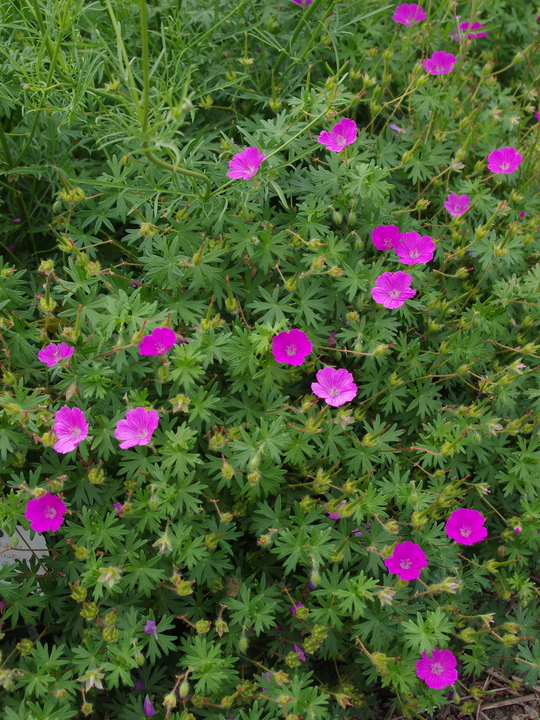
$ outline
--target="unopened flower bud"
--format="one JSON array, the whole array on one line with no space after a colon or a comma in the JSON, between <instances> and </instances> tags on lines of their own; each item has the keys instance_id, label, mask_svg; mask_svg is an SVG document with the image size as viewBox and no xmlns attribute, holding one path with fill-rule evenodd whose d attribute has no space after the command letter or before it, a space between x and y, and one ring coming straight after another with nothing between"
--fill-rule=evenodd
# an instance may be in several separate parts
<instances>
[{"instance_id":1,"label":"unopened flower bud","mask_svg":"<svg viewBox=\"0 0 540 720\"><path fill-rule=\"evenodd\" d=\"M216 631L220 638L224 635L222 634L229 632L229 628L227 624L224 620L220 619L218 619L215 623L215 627Z\"/></svg>"},{"instance_id":2,"label":"unopened flower bud","mask_svg":"<svg viewBox=\"0 0 540 720\"><path fill-rule=\"evenodd\" d=\"M146 237L151 237L155 236L158 232L158 228L153 224L146 222L144 222L140 225L139 234Z\"/></svg>"},{"instance_id":3,"label":"unopened flower bud","mask_svg":"<svg viewBox=\"0 0 540 720\"><path fill-rule=\"evenodd\" d=\"M99 484L103 482L105 475L104 470L100 467L94 467L89 471L88 476L90 483L95 484Z\"/></svg>"},{"instance_id":4,"label":"unopened flower bud","mask_svg":"<svg viewBox=\"0 0 540 720\"><path fill-rule=\"evenodd\" d=\"M205 634L209 632L211 628L211 622L206 620L200 620L196 622L195 627L196 631L200 634Z\"/></svg>"}]
</instances>

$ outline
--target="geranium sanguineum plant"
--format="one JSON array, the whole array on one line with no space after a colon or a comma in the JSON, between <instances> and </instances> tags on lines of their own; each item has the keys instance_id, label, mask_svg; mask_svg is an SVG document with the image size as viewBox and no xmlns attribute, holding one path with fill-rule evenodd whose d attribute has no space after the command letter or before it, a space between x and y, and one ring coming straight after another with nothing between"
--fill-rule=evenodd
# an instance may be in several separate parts
<instances>
[{"instance_id":1,"label":"geranium sanguineum plant","mask_svg":"<svg viewBox=\"0 0 540 720\"><path fill-rule=\"evenodd\" d=\"M257 147L248 147L241 152L234 155L229 163L229 172L227 172L227 177L234 179L251 179L258 171L261 164L265 158L265 153L260 151Z\"/></svg>"},{"instance_id":2,"label":"geranium sanguineum plant","mask_svg":"<svg viewBox=\"0 0 540 720\"><path fill-rule=\"evenodd\" d=\"M357 392L357 387L353 380L353 375L345 369L337 369L330 366L318 371L316 375L317 382L311 383L311 389L316 396L325 400L327 404L336 407L353 400Z\"/></svg>"},{"instance_id":3,"label":"geranium sanguineum plant","mask_svg":"<svg viewBox=\"0 0 540 720\"><path fill-rule=\"evenodd\" d=\"M444 207L452 217L458 217L464 214L470 207L470 198L466 194L458 195L451 192L444 203Z\"/></svg>"},{"instance_id":4,"label":"geranium sanguineum plant","mask_svg":"<svg viewBox=\"0 0 540 720\"><path fill-rule=\"evenodd\" d=\"M380 304L389 309L395 309L401 307L407 299L414 297L417 291L411 287L412 279L411 275L402 271L390 272L388 271L377 277L375 285L371 290L371 294L375 302Z\"/></svg>"},{"instance_id":5,"label":"geranium sanguineum plant","mask_svg":"<svg viewBox=\"0 0 540 720\"><path fill-rule=\"evenodd\" d=\"M122 441L119 446L122 449L127 449L139 445L147 445L150 443L152 436L158 425L159 421L159 415L155 410L143 407L137 407L127 412L125 419L120 420L117 424L114 434L117 439Z\"/></svg>"},{"instance_id":6,"label":"geranium sanguineum plant","mask_svg":"<svg viewBox=\"0 0 540 720\"><path fill-rule=\"evenodd\" d=\"M456 56L445 51L437 51L432 54L430 58L426 58L422 63L427 73L433 75L449 74L453 69L457 61Z\"/></svg>"},{"instance_id":7,"label":"geranium sanguineum plant","mask_svg":"<svg viewBox=\"0 0 540 720\"><path fill-rule=\"evenodd\" d=\"M25 510L25 516L29 520L31 529L36 532L40 533L49 531L53 532L59 529L64 521L64 515L67 510L65 503L57 496L47 492L41 496L28 501Z\"/></svg>"},{"instance_id":8,"label":"geranium sanguineum plant","mask_svg":"<svg viewBox=\"0 0 540 720\"><path fill-rule=\"evenodd\" d=\"M52 343L47 346L38 352L38 359L42 362L46 363L47 367L51 367L72 356L75 349L73 346L68 346L66 343L62 342L59 344Z\"/></svg>"},{"instance_id":9,"label":"geranium sanguineum plant","mask_svg":"<svg viewBox=\"0 0 540 720\"><path fill-rule=\"evenodd\" d=\"M502 147L501 149L493 151L488 155L488 169L495 174L509 174L515 172L521 163L522 161L522 155L515 150L515 148L509 147Z\"/></svg>"},{"instance_id":10,"label":"geranium sanguineum plant","mask_svg":"<svg viewBox=\"0 0 540 720\"><path fill-rule=\"evenodd\" d=\"M414 231L400 234L398 242L394 246L394 250L398 257L401 263L408 265L427 263L432 260L435 250L435 244L432 238L426 235L421 235Z\"/></svg>"},{"instance_id":11,"label":"geranium sanguineum plant","mask_svg":"<svg viewBox=\"0 0 540 720\"><path fill-rule=\"evenodd\" d=\"M423 7L416 3L403 3L396 7L392 19L397 23L409 26L422 21L426 19L427 15Z\"/></svg>"},{"instance_id":12,"label":"geranium sanguineum plant","mask_svg":"<svg viewBox=\"0 0 540 720\"><path fill-rule=\"evenodd\" d=\"M485 516L478 511L471 509L462 508L452 512L445 526L445 531L450 538L461 544L470 545L484 540L488 534L487 530L484 526L485 520Z\"/></svg>"},{"instance_id":13,"label":"geranium sanguineum plant","mask_svg":"<svg viewBox=\"0 0 540 720\"><path fill-rule=\"evenodd\" d=\"M73 451L87 437L89 425L86 421L84 413L78 408L65 406L55 413L55 421L53 429L57 439L53 447L56 451L63 454Z\"/></svg>"},{"instance_id":14,"label":"geranium sanguineum plant","mask_svg":"<svg viewBox=\"0 0 540 720\"><path fill-rule=\"evenodd\" d=\"M156 328L148 335L143 337L139 345L139 354L143 356L154 356L163 354L173 347L176 341L176 334L169 328L163 327L161 328Z\"/></svg>"},{"instance_id":15,"label":"geranium sanguineum plant","mask_svg":"<svg viewBox=\"0 0 540 720\"><path fill-rule=\"evenodd\" d=\"M312 352L312 344L307 335L302 331L294 328L289 331L283 331L272 338L272 352L277 363L283 363L297 366L302 364L307 356Z\"/></svg>"},{"instance_id":16,"label":"geranium sanguineum plant","mask_svg":"<svg viewBox=\"0 0 540 720\"><path fill-rule=\"evenodd\" d=\"M469 22L464 22L459 25L459 32L455 33L451 33L451 37L456 40L458 40L462 38L475 39L481 38L487 36L487 31L483 31L484 25L474 21L471 25Z\"/></svg>"},{"instance_id":17,"label":"geranium sanguineum plant","mask_svg":"<svg viewBox=\"0 0 540 720\"><path fill-rule=\"evenodd\" d=\"M399 241L401 232L398 226L392 225L380 225L372 230L371 237L373 244L377 249L382 251L391 249L395 247Z\"/></svg>"},{"instance_id":18,"label":"geranium sanguineum plant","mask_svg":"<svg viewBox=\"0 0 540 720\"><path fill-rule=\"evenodd\" d=\"M421 658L416 664L416 673L430 688L439 689L453 685L456 681L458 677L458 673L456 669L457 659L450 650L444 649L434 648L431 653L423 652Z\"/></svg>"},{"instance_id":19,"label":"geranium sanguineum plant","mask_svg":"<svg viewBox=\"0 0 540 720\"><path fill-rule=\"evenodd\" d=\"M318 142L326 146L330 150L336 152L341 152L347 146L351 144L356 140L357 134L357 125L352 119L344 118L334 125L331 131L321 131L318 137Z\"/></svg>"},{"instance_id":20,"label":"geranium sanguineum plant","mask_svg":"<svg viewBox=\"0 0 540 720\"><path fill-rule=\"evenodd\" d=\"M409 581L410 580L419 579L421 570L425 568L428 564L426 555L420 546L415 543L408 541L398 543L394 548L392 555L384 560L386 567L390 572L398 575L401 580Z\"/></svg>"}]
</instances>

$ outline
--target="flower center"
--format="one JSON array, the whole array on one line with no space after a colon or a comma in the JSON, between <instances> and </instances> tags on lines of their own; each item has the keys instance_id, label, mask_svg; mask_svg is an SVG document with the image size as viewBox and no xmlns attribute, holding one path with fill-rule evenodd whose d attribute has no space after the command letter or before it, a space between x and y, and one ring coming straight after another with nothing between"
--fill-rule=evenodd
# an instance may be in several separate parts
<instances>
[{"instance_id":1,"label":"flower center","mask_svg":"<svg viewBox=\"0 0 540 720\"><path fill-rule=\"evenodd\" d=\"M296 355L297 351L297 349L295 345L288 345L286 348L286 355L290 357Z\"/></svg>"},{"instance_id":2,"label":"flower center","mask_svg":"<svg viewBox=\"0 0 540 720\"><path fill-rule=\"evenodd\" d=\"M165 352L165 346L162 344L158 343L156 346L156 352L160 354Z\"/></svg>"},{"instance_id":3,"label":"flower center","mask_svg":"<svg viewBox=\"0 0 540 720\"><path fill-rule=\"evenodd\" d=\"M80 427L73 427L71 430L71 436L74 437L79 437L82 431Z\"/></svg>"},{"instance_id":4,"label":"flower center","mask_svg":"<svg viewBox=\"0 0 540 720\"><path fill-rule=\"evenodd\" d=\"M51 519L55 518L57 514L57 510L53 507L49 507L45 512L45 517Z\"/></svg>"},{"instance_id":5,"label":"flower center","mask_svg":"<svg viewBox=\"0 0 540 720\"><path fill-rule=\"evenodd\" d=\"M340 391L338 388L334 387L330 387L328 390L328 395L331 397L337 397L340 395Z\"/></svg>"},{"instance_id":6,"label":"flower center","mask_svg":"<svg viewBox=\"0 0 540 720\"><path fill-rule=\"evenodd\" d=\"M393 238L388 237L383 239L383 245L387 248L391 248L393 244L392 239Z\"/></svg>"},{"instance_id":7,"label":"flower center","mask_svg":"<svg viewBox=\"0 0 540 720\"><path fill-rule=\"evenodd\" d=\"M406 570L410 568L412 564L412 561L409 559L402 559L400 562L400 568L404 570Z\"/></svg>"},{"instance_id":8,"label":"flower center","mask_svg":"<svg viewBox=\"0 0 540 720\"><path fill-rule=\"evenodd\" d=\"M411 259L415 259L419 257L419 253L420 254L418 250L413 250L409 252L409 256Z\"/></svg>"},{"instance_id":9,"label":"flower center","mask_svg":"<svg viewBox=\"0 0 540 720\"><path fill-rule=\"evenodd\" d=\"M460 528L460 532L463 537L468 537L471 535L472 531L471 527L467 525L465 525Z\"/></svg>"},{"instance_id":10,"label":"flower center","mask_svg":"<svg viewBox=\"0 0 540 720\"><path fill-rule=\"evenodd\" d=\"M336 141L338 145L346 145L347 143L347 141L345 137L341 135L337 135L336 137Z\"/></svg>"},{"instance_id":11,"label":"flower center","mask_svg":"<svg viewBox=\"0 0 540 720\"><path fill-rule=\"evenodd\" d=\"M502 163L500 167L501 167L501 170L508 170L510 168L510 164L508 163Z\"/></svg>"},{"instance_id":12,"label":"flower center","mask_svg":"<svg viewBox=\"0 0 540 720\"><path fill-rule=\"evenodd\" d=\"M439 675L443 673L444 669L440 663L432 663L431 668L431 670L432 674Z\"/></svg>"},{"instance_id":13,"label":"flower center","mask_svg":"<svg viewBox=\"0 0 540 720\"><path fill-rule=\"evenodd\" d=\"M396 299L400 297L400 291L396 289L389 291L389 297L393 299Z\"/></svg>"}]
</instances>

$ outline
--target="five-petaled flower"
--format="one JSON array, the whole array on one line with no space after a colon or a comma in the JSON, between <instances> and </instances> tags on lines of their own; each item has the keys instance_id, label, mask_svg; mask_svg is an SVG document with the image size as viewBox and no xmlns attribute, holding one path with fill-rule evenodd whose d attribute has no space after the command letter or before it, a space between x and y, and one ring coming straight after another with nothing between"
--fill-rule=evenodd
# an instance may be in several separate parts
<instances>
[{"instance_id":1,"label":"five-petaled flower","mask_svg":"<svg viewBox=\"0 0 540 720\"><path fill-rule=\"evenodd\" d=\"M125 419L120 420L117 424L114 434L117 439L122 441L119 447L122 449L130 448L136 445L147 445L151 442L152 435L158 426L159 418L157 411L147 408L141 407L137 407L128 411Z\"/></svg>"},{"instance_id":2,"label":"five-petaled flower","mask_svg":"<svg viewBox=\"0 0 540 720\"><path fill-rule=\"evenodd\" d=\"M401 233L399 227L392 225L380 225L372 230L371 239L375 248L382 251L394 248L399 241Z\"/></svg>"},{"instance_id":3,"label":"five-petaled flower","mask_svg":"<svg viewBox=\"0 0 540 720\"><path fill-rule=\"evenodd\" d=\"M465 36L469 39L475 39L484 37L487 35L487 31L485 32L470 32L473 31L483 30L484 26L482 24L475 22L469 25L469 22L465 22L459 25L459 33L451 33L451 37L455 40L459 40L460 38ZM465 31L469 31L468 33Z\"/></svg>"},{"instance_id":4,"label":"five-petaled flower","mask_svg":"<svg viewBox=\"0 0 540 720\"><path fill-rule=\"evenodd\" d=\"M355 122L347 118L343 118L341 121L334 125L331 131L322 131L318 138L318 142L324 145L330 150L336 152L340 152L347 146L351 144L356 140L357 134L357 126Z\"/></svg>"},{"instance_id":5,"label":"five-petaled flower","mask_svg":"<svg viewBox=\"0 0 540 720\"><path fill-rule=\"evenodd\" d=\"M387 271L376 278L375 285L371 290L371 294L374 301L389 309L394 309L402 306L406 300L413 297L417 291L411 288L412 279L411 275L402 271L391 272Z\"/></svg>"},{"instance_id":6,"label":"five-petaled flower","mask_svg":"<svg viewBox=\"0 0 540 720\"><path fill-rule=\"evenodd\" d=\"M470 207L470 198L466 194L458 195L453 193L448 195L447 199L444 203L444 207L452 217L457 217L463 215Z\"/></svg>"},{"instance_id":7,"label":"five-petaled flower","mask_svg":"<svg viewBox=\"0 0 540 720\"><path fill-rule=\"evenodd\" d=\"M422 236L414 231L401 233L398 243L394 246L394 250L398 256L401 263L408 265L421 264L426 263L432 260L435 252L435 244L430 236Z\"/></svg>"},{"instance_id":8,"label":"five-petaled flower","mask_svg":"<svg viewBox=\"0 0 540 720\"><path fill-rule=\"evenodd\" d=\"M241 152L234 155L229 162L229 171L227 174L228 177L234 179L249 179L257 173L261 164L265 158L265 153L259 151L257 147L248 147Z\"/></svg>"},{"instance_id":9,"label":"five-petaled flower","mask_svg":"<svg viewBox=\"0 0 540 720\"><path fill-rule=\"evenodd\" d=\"M155 356L163 354L169 350L176 343L176 334L170 328L164 327L162 328L155 328L150 335L144 336L139 346L139 354L145 356Z\"/></svg>"},{"instance_id":10,"label":"five-petaled flower","mask_svg":"<svg viewBox=\"0 0 540 720\"><path fill-rule=\"evenodd\" d=\"M384 560L385 565L390 572L398 575L401 580L409 581L410 580L419 579L421 570L428 565L427 558L424 552L420 546L410 541L406 541L401 543L397 543L393 551L392 555Z\"/></svg>"},{"instance_id":11,"label":"five-petaled flower","mask_svg":"<svg viewBox=\"0 0 540 720\"><path fill-rule=\"evenodd\" d=\"M391 18L397 23L409 26L415 23L423 21L427 16L423 8L419 5L415 3L404 3L396 7L394 14Z\"/></svg>"},{"instance_id":12,"label":"five-petaled flower","mask_svg":"<svg viewBox=\"0 0 540 720\"><path fill-rule=\"evenodd\" d=\"M153 635L157 640L157 626L156 622L150 619L149 618L146 622L144 629L144 634L149 634Z\"/></svg>"},{"instance_id":13,"label":"five-petaled flower","mask_svg":"<svg viewBox=\"0 0 540 720\"><path fill-rule=\"evenodd\" d=\"M422 61L424 67L428 74L435 75L447 74L451 72L457 61L456 56L451 53L447 53L446 51L437 51L432 54L432 56Z\"/></svg>"},{"instance_id":14,"label":"five-petaled flower","mask_svg":"<svg viewBox=\"0 0 540 720\"><path fill-rule=\"evenodd\" d=\"M272 352L277 363L284 363L296 366L301 365L312 350L312 344L307 335L302 331L294 328L289 331L284 331L280 333L272 338Z\"/></svg>"},{"instance_id":15,"label":"five-petaled flower","mask_svg":"<svg viewBox=\"0 0 540 720\"><path fill-rule=\"evenodd\" d=\"M445 526L445 531L450 538L463 545L471 545L477 542L484 540L488 534L487 530L484 526L485 518L479 511L462 508L452 512Z\"/></svg>"},{"instance_id":16,"label":"five-petaled flower","mask_svg":"<svg viewBox=\"0 0 540 720\"><path fill-rule=\"evenodd\" d=\"M500 149L493 151L488 155L488 169L492 172L498 174L507 174L515 172L522 161L522 155L513 148L511 147L504 147Z\"/></svg>"},{"instance_id":17,"label":"five-petaled flower","mask_svg":"<svg viewBox=\"0 0 540 720\"><path fill-rule=\"evenodd\" d=\"M331 367L327 367L318 371L316 375L317 382L311 383L311 389L316 396L323 399L331 406L337 407L354 399L357 393L357 387L353 380L353 375L344 369L338 369Z\"/></svg>"},{"instance_id":18,"label":"five-petaled flower","mask_svg":"<svg viewBox=\"0 0 540 720\"><path fill-rule=\"evenodd\" d=\"M430 658L426 652L422 653L421 659L416 662L416 674L421 679L431 688L438 689L453 685L458 678L458 674L456 669L457 659L450 650L445 649L433 648Z\"/></svg>"},{"instance_id":19,"label":"five-petaled flower","mask_svg":"<svg viewBox=\"0 0 540 720\"><path fill-rule=\"evenodd\" d=\"M39 360L47 365L47 367L51 367L59 363L64 359L71 357L73 354L75 349L73 346L69 346L63 342L59 344L52 343L40 350L37 354Z\"/></svg>"},{"instance_id":20,"label":"five-petaled flower","mask_svg":"<svg viewBox=\"0 0 540 720\"><path fill-rule=\"evenodd\" d=\"M76 407L70 408L65 406L55 413L55 421L53 429L57 439L53 447L59 453L65 454L75 449L79 443L87 438L89 425L86 421L83 411Z\"/></svg>"},{"instance_id":21,"label":"five-petaled flower","mask_svg":"<svg viewBox=\"0 0 540 720\"><path fill-rule=\"evenodd\" d=\"M29 520L31 529L35 532L56 531L62 525L67 508L63 501L57 496L48 492L41 497L29 500L25 509L25 516Z\"/></svg>"}]
</instances>

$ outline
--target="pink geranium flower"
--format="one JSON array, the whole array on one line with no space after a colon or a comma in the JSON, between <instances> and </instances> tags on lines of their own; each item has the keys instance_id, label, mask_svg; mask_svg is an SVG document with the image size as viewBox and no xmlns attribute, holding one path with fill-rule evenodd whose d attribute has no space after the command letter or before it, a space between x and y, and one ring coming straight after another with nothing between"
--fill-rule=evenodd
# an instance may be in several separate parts
<instances>
[{"instance_id":1,"label":"pink geranium flower","mask_svg":"<svg viewBox=\"0 0 540 720\"><path fill-rule=\"evenodd\" d=\"M427 16L423 8L419 5L415 3L404 3L396 7L394 14L391 18L396 22L408 26L426 19Z\"/></svg>"},{"instance_id":2,"label":"pink geranium flower","mask_svg":"<svg viewBox=\"0 0 540 720\"><path fill-rule=\"evenodd\" d=\"M302 6L308 6L314 0L291 0L296 4Z\"/></svg>"},{"instance_id":3,"label":"pink geranium flower","mask_svg":"<svg viewBox=\"0 0 540 720\"><path fill-rule=\"evenodd\" d=\"M351 373L344 369L336 369L332 367L327 367L318 371L316 375L317 382L311 383L311 389L316 396L323 399L331 406L337 407L352 400L357 395L357 386L353 381L354 379Z\"/></svg>"},{"instance_id":4,"label":"pink geranium flower","mask_svg":"<svg viewBox=\"0 0 540 720\"><path fill-rule=\"evenodd\" d=\"M47 492L44 496L30 500L27 504L25 510L25 516L29 520L31 529L36 532L57 531L64 521L63 516L67 510L66 506L60 498Z\"/></svg>"},{"instance_id":5,"label":"pink geranium flower","mask_svg":"<svg viewBox=\"0 0 540 720\"><path fill-rule=\"evenodd\" d=\"M434 255L436 245L430 236L422 236L418 233L413 231L400 234L399 242L395 245L394 249L401 263L408 265L421 264L431 261Z\"/></svg>"},{"instance_id":6,"label":"pink geranium flower","mask_svg":"<svg viewBox=\"0 0 540 720\"><path fill-rule=\"evenodd\" d=\"M419 545L409 541L405 541L396 545L391 556L383 561L390 572L398 575L401 580L407 581L417 579L420 577L421 570L428 565L427 558L424 552Z\"/></svg>"},{"instance_id":7,"label":"pink geranium flower","mask_svg":"<svg viewBox=\"0 0 540 720\"><path fill-rule=\"evenodd\" d=\"M491 152L488 156L488 169L494 173L508 174L514 172L521 163L522 161L522 155L513 148L511 147L505 147Z\"/></svg>"},{"instance_id":8,"label":"pink geranium flower","mask_svg":"<svg viewBox=\"0 0 540 720\"><path fill-rule=\"evenodd\" d=\"M37 354L39 360L47 365L47 367L51 367L59 363L64 359L72 356L74 352L75 348L63 342L59 344L52 343L40 350Z\"/></svg>"},{"instance_id":9,"label":"pink geranium flower","mask_svg":"<svg viewBox=\"0 0 540 720\"><path fill-rule=\"evenodd\" d=\"M119 447L122 449L127 449L137 445L148 445L152 437L153 433L158 426L159 418L158 414L155 410L142 407L137 407L127 412L126 418L119 421L114 432L115 437L119 440L122 440Z\"/></svg>"},{"instance_id":10,"label":"pink geranium flower","mask_svg":"<svg viewBox=\"0 0 540 720\"><path fill-rule=\"evenodd\" d=\"M85 415L79 408L75 407L71 408L64 406L55 415L55 421L53 429L58 441L53 446L56 451L63 454L67 453L75 449L79 443L86 439L89 426L85 419Z\"/></svg>"},{"instance_id":11,"label":"pink geranium flower","mask_svg":"<svg viewBox=\"0 0 540 720\"><path fill-rule=\"evenodd\" d=\"M164 327L162 328L155 328L150 335L144 336L139 346L139 354L145 356L155 356L163 354L169 350L176 343L176 334L170 328Z\"/></svg>"},{"instance_id":12,"label":"pink geranium flower","mask_svg":"<svg viewBox=\"0 0 540 720\"><path fill-rule=\"evenodd\" d=\"M377 249L382 251L392 249L398 243L401 232L398 226L390 225L380 225L372 230L371 237L373 243L376 248Z\"/></svg>"},{"instance_id":13,"label":"pink geranium flower","mask_svg":"<svg viewBox=\"0 0 540 720\"><path fill-rule=\"evenodd\" d=\"M302 331L294 328L289 331L284 331L280 333L272 338L272 352L277 363L284 363L297 366L302 364L307 356L312 352L312 344L307 335Z\"/></svg>"},{"instance_id":14,"label":"pink geranium flower","mask_svg":"<svg viewBox=\"0 0 540 720\"><path fill-rule=\"evenodd\" d=\"M374 301L389 309L394 309L400 307L408 299L413 297L417 291L411 288L412 278L410 274L400 271L395 272L386 272L377 277L375 284L371 291Z\"/></svg>"},{"instance_id":15,"label":"pink geranium flower","mask_svg":"<svg viewBox=\"0 0 540 720\"><path fill-rule=\"evenodd\" d=\"M457 659L450 650L434 648L430 657L424 652L416 664L416 674L421 679L431 688L438 689L453 685L458 678L458 674L456 669Z\"/></svg>"},{"instance_id":16,"label":"pink geranium flower","mask_svg":"<svg viewBox=\"0 0 540 720\"><path fill-rule=\"evenodd\" d=\"M465 194L461 195L453 194L449 194L446 201L444 201L444 206L451 216L456 217L460 216L468 210L470 206L470 198Z\"/></svg>"},{"instance_id":17,"label":"pink geranium flower","mask_svg":"<svg viewBox=\"0 0 540 720\"><path fill-rule=\"evenodd\" d=\"M433 53L431 57L421 61L428 74L435 75L447 74L447 73L451 72L454 67L457 60L456 56L451 53L448 53L444 51L437 51Z\"/></svg>"},{"instance_id":18,"label":"pink geranium flower","mask_svg":"<svg viewBox=\"0 0 540 720\"><path fill-rule=\"evenodd\" d=\"M157 714L157 712L148 694L147 694L143 701L143 713L145 717L152 717Z\"/></svg>"},{"instance_id":19,"label":"pink geranium flower","mask_svg":"<svg viewBox=\"0 0 540 720\"><path fill-rule=\"evenodd\" d=\"M463 22L459 27L459 33L451 33L451 37L456 40L461 39L459 38L465 34L460 31L464 31L471 30L469 31L480 30L484 28L482 24L475 22L470 25L468 22ZM470 32L466 35L468 39L475 39L484 37L487 35L487 31L485 32Z\"/></svg>"},{"instance_id":20,"label":"pink geranium flower","mask_svg":"<svg viewBox=\"0 0 540 720\"><path fill-rule=\"evenodd\" d=\"M261 164L265 158L265 152L259 152L258 147L248 147L241 152L234 155L229 163L229 171L226 176L235 179L249 179L257 173Z\"/></svg>"},{"instance_id":21,"label":"pink geranium flower","mask_svg":"<svg viewBox=\"0 0 540 720\"><path fill-rule=\"evenodd\" d=\"M356 140L357 134L357 126L355 122L347 118L343 118L341 121L334 125L331 131L322 131L318 138L318 142L324 145L330 150L335 152L339 152Z\"/></svg>"},{"instance_id":22,"label":"pink geranium flower","mask_svg":"<svg viewBox=\"0 0 540 720\"><path fill-rule=\"evenodd\" d=\"M450 538L463 545L471 545L477 542L484 540L488 534L487 530L484 526L485 518L479 511L461 508L452 512L445 526L445 531Z\"/></svg>"}]
</instances>

